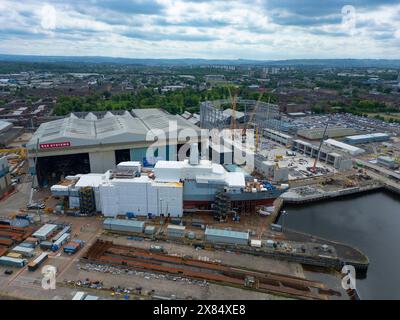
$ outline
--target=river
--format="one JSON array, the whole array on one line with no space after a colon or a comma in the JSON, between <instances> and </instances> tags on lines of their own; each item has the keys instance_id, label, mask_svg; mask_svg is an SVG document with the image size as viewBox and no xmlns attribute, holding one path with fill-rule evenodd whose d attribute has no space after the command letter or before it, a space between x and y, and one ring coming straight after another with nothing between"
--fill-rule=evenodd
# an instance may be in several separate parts
<instances>
[{"instance_id":1,"label":"river","mask_svg":"<svg viewBox=\"0 0 400 320\"><path fill-rule=\"evenodd\" d=\"M283 222L285 227L319 236L327 239L334 240L352 245L360 249L369 257L370 263L366 279L357 279L356 285L362 299L400 299L400 197L386 192L376 192L337 200L322 202L300 206L286 206L287 215L279 218L279 224Z\"/></svg>"}]
</instances>

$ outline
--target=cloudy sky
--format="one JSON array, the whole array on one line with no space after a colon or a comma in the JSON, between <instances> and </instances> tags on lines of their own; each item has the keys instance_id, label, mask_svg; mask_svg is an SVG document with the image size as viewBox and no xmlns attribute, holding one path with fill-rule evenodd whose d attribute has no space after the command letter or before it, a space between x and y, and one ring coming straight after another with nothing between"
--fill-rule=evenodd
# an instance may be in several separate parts
<instances>
[{"instance_id":1,"label":"cloudy sky","mask_svg":"<svg viewBox=\"0 0 400 320\"><path fill-rule=\"evenodd\" d=\"M0 53L8 54L63 55L105 56L139 58L219 58L234 59L238 58L255 59L328 58L400 58L400 0L208 0L48 0L0 0Z\"/></svg>"}]
</instances>

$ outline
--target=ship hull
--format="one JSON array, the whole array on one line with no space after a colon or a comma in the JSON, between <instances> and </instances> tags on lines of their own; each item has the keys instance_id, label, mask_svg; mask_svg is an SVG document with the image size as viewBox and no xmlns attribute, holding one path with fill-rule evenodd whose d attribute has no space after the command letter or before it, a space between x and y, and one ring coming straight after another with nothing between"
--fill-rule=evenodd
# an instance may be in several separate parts
<instances>
[{"instance_id":1,"label":"ship hull","mask_svg":"<svg viewBox=\"0 0 400 320\"><path fill-rule=\"evenodd\" d=\"M185 200L183 201L183 205L184 209L190 209L197 208L206 209L210 209L212 205L216 201L212 200L198 200L192 199L194 200ZM237 201L248 201L255 206L272 206L277 197L274 198L263 199L251 200L245 200L247 199L239 200L234 200Z\"/></svg>"}]
</instances>

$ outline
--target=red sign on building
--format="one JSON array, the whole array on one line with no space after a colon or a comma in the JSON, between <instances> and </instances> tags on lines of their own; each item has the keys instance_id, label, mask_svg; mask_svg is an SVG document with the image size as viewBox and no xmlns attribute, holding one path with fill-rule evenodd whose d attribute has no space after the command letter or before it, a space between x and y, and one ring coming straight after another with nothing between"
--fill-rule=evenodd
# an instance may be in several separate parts
<instances>
[{"instance_id":1,"label":"red sign on building","mask_svg":"<svg viewBox=\"0 0 400 320\"><path fill-rule=\"evenodd\" d=\"M40 149L44 149L61 148L68 147L70 146L70 142L59 142L57 143L48 143L40 144Z\"/></svg>"}]
</instances>

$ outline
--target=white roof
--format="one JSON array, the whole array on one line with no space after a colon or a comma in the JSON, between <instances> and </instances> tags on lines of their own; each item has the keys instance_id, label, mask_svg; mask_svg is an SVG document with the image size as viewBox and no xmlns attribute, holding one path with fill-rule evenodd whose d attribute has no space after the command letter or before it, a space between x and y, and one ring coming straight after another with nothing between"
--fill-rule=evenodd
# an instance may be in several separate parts
<instances>
[{"instance_id":1,"label":"white roof","mask_svg":"<svg viewBox=\"0 0 400 320\"><path fill-rule=\"evenodd\" d=\"M105 174L85 174L81 176L75 186L79 188L80 187L98 187L105 179Z\"/></svg>"},{"instance_id":2,"label":"white roof","mask_svg":"<svg viewBox=\"0 0 400 320\"><path fill-rule=\"evenodd\" d=\"M159 109L132 109L133 116L128 110L121 114L115 115L109 112L100 118L93 113L88 113L83 119L74 114L65 118L48 122L41 125L27 144L27 149L35 149L38 138L40 143L46 143L69 142L71 147L104 144L142 142L147 141L146 136L149 130L156 129L161 129L168 132L173 130L173 127L170 128L170 122L177 122L178 131L189 128L194 130L193 133L197 137L200 132L199 128L190 122L179 116L175 116Z\"/></svg>"},{"instance_id":3,"label":"white roof","mask_svg":"<svg viewBox=\"0 0 400 320\"><path fill-rule=\"evenodd\" d=\"M134 167L141 166L141 162L137 161L124 161L126 162L121 162L116 166L129 167Z\"/></svg>"},{"instance_id":4,"label":"white roof","mask_svg":"<svg viewBox=\"0 0 400 320\"><path fill-rule=\"evenodd\" d=\"M42 236L46 236L50 233L56 229L57 229L58 226L53 224L46 224L39 229L33 234L33 237Z\"/></svg>"},{"instance_id":5,"label":"white roof","mask_svg":"<svg viewBox=\"0 0 400 320\"><path fill-rule=\"evenodd\" d=\"M156 181L171 182L182 180L195 180L199 183L220 183L230 187L245 187L245 180L243 172L234 172L230 173L226 171L222 165L214 163L208 160L200 160L199 165L192 165L186 160L183 161L158 161L155 166L154 170L156 178Z\"/></svg>"},{"instance_id":6,"label":"white roof","mask_svg":"<svg viewBox=\"0 0 400 320\"><path fill-rule=\"evenodd\" d=\"M243 173L239 172L227 172L226 175L226 181L229 187L244 187L245 185L245 178Z\"/></svg>"},{"instance_id":7,"label":"white roof","mask_svg":"<svg viewBox=\"0 0 400 320\"><path fill-rule=\"evenodd\" d=\"M0 132L9 128L13 126L12 123L6 121L0 120Z\"/></svg>"},{"instance_id":8,"label":"white roof","mask_svg":"<svg viewBox=\"0 0 400 320\"><path fill-rule=\"evenodd\" d=\"M336 147L337 148L341 149L351 154L356 155L364 152L366 151L362 149L345 143L338 141L334 139L328 139L324 141L324 144Z\"/></svg>"},{"instance_id":9,"label":"white roof","mask_svg":"<svg viewBox=\"0 0 400 320\"><path fill-rule=\"evenodd\" d=\"M346 139L354 140L363 139L375 138L384 137L389 137L389 135L385 133L373 133L369 134L366 134L350 136L346 137Z\"/></svg>"},{"instance_id":10,"label":"white roof","mask_svg":"<svg viewBox=\"0 0 400 320\"><path fill-rule=\"evenodd\" d=\"M30 248L21 246L17 246L15 247L10 251L18 252L31 253L35 250L34 248Z\"/></svg>"}]
</instances>

